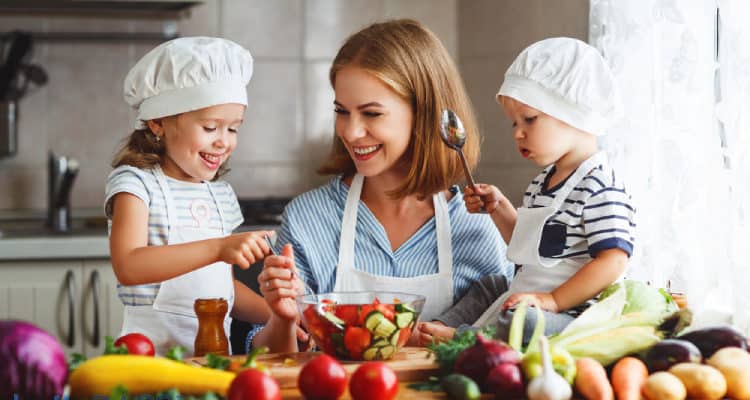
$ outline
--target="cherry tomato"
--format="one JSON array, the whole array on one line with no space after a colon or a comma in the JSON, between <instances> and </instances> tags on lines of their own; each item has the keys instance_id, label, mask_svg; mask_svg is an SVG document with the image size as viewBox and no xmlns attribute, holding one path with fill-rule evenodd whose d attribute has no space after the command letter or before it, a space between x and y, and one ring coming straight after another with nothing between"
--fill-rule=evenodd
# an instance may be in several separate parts
<instances>
[{"instance_id":1,"label":"cherry tomato","mask_svg":"<svg viewBox=\"0 0 750 400\"><path fill-rule=\"evenodd\" d=\"M305 399L314 400L336 400L345 392L347 379L345 370L337 360L327 355L323 354L307 362L302 368L298 377L298 385L300 392L304 395Z\"/></svg>"},{"instance_id":2,"label":"cherry tomato","mask_svg":"<svg viewBox=\"0 0 750 400\"><path fill-rule=\"evenodd\" d=\"M343 320L345 325L348 326L356 325L358 321L359 314L358 313L358 305L341 305L336 307L335 311L335 315L342 320Z\"/></svg>"},{"instance_id":3,"label":"cherry tomato","mask_svg":"<svg viewBox=\"0 0 750 400\"><path fill-rule=\"evenodd\" d=\"M117 347L125 345L130 355L140 355L155 356L155 349L153 344L147 336L139 333L130 333L119 338L113 343Z\"/></svg>"},{"instance_id":4,"label":"cherry tomato","mask_svg":"<svg viewBox=\"0 0 750 400\"><path fill-rule=\"evenodd\" d=\"M365 328L351 326L346 328L344 336L344 346L350 352L350 356L354 359L360 358L361 354L366 348L370 346L371 340L371 333Z\"/></svg>"},{"instance_id":5,"label":"cherry tomato","mask_svg":"<svg viewBox=\"0 0 750 400\"><path fill-rule=\"evenodd\" d=\"M399 382L394 371L383 362L366 362L359 367L352 375L350 380L349 389L353 400L391 400L397 395Z\"/></svg>"},{"instance_id":6,"label":"cherry tomato","mask_svg":"<svg viewBox=\"0 0 750 400\"><path fill-rule=\"evenodd\" d=\"M281 393L279 385L274 378L254 368L251 368L240 371L232 381L228 390L227 400L244 400L248 399L259 400L281 400Z\"/></svg>"}]
</instances>

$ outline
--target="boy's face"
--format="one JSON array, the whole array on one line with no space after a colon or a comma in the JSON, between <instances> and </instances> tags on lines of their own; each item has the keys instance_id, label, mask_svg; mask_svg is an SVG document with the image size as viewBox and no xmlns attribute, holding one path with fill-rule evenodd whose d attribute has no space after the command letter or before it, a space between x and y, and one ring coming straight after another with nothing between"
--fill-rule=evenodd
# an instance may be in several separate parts
<instances>
[{"instance_id":1,"label":"boy's face","mask_svg":"<svg viewBox=\"0 0 750 400\"><path fill-rule=\"evenodd\" d=\"M542 167L555 163L576 148L583 136L588 134L573 127L532 107L511 98L503 96L501 105L506 115L510 118L513 128L513 136L518 146L519 153L525 158Z\"/></svg>"},{"instance_id":2,"label":"boy's face","mask_svg":"<svg viewBox=\"0 0 750 400\"><path fill-rule=\"evenodd\" d=\"M237 131L243 120L245 106L240 104L223 104L160 119L161 122L149 121L149 125L154 133L160 136L166 147L166 156L162 166L163 170L166 175L180 180L194 182L209 181L214 178L219 168L228 158L237 145Z\"/></svg>"},{"instance_id":3,"label":"boy's face","mask_svg":"<svg viewBox=\"0 0 750 400\"><path fill-rule=\"evenodd\" d=\"M414 115L410 104L379 79L364 69L354 66L347 66L338 71L334 84L335 98L335 131L347 149L359 173L367 177L371 177L393 172L400 175L403 159L409 146Z\"/></svg>"}]
</instances>

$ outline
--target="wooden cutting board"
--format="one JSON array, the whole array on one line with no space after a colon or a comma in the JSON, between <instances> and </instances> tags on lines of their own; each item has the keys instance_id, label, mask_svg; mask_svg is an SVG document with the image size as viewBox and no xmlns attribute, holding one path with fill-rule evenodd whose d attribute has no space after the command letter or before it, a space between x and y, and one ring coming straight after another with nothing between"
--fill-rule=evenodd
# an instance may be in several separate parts
<instances>
[{"instance_id":1,"label":"wooden cutting board","mask_svg":"<svg viewBox=\"0 0 750 400\"><path fill-rule=\"evenodd\" d=\"M395 354L393 358L384 362L395 371L400 382L410 382L424 380L433 375L437 375L438 365L435 361L433 356L426 348L416 347L404 347ZM270 368L271 374L277 381L281 388L293 388L297 386L297 379L302 366L308 361L322 353L316 352L302 352L298 353L279 353L260 355L257 360ZM341 361L342 364L350 376L362 362ZM206 361L204 357L188 359L187 361L200 365L205 365ZM242 362L247 358L243 356L232 356L232 359Z\"/></svg>"}]
</instances>

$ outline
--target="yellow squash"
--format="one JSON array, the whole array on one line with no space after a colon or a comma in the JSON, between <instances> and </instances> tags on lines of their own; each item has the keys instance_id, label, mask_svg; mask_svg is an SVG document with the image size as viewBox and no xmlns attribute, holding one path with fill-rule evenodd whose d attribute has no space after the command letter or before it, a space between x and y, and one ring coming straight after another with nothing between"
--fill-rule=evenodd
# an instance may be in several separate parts
<instances>
[{"instance_id":1,"label":"yellow squash","mask_svg":"<svg viewBox=\"0 0 750 400\"><path fill-rule=\"evenodd\" d=\"M76 399L81 398L89 398L96 395L109 396L112 389L119 385L124 386L130 394L148 394L175 388L182 394L200 395L209 392L225 396L232 381L237 374L209 368L194 366L164 358L134 355L105 355L87 361L81 365L71 374L69 381L72 397Z\"/></svg>"}]
</instances>

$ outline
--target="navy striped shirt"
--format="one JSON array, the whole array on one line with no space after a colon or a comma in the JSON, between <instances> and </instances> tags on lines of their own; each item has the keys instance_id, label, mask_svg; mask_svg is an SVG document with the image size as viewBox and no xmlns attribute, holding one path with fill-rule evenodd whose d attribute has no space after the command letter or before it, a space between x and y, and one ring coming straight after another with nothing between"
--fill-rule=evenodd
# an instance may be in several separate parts
<instances>
[{"instance_id":1,"label":"navy striped shirt","mask_svg":"<svg viewBox=\"0 0 750 400\"><path fill-rule=\"evenodd\" d=\"M157 246L167 244L169 228L165 198L153 170L145 170L130 166L120 166L112 171L107 180L105 200L105 212L110 225L112 214L112 198L117 194L123 192L133 194L142 200L149 209L148 228L148 246ZM234 191L227 182L222 181L194 183L178 180L167 176L166 180L175 206L178 225L192 226L196 224L191 212L193 202L200 201L208 205L209 219L209 228L220 232L222 227L219 212L207 186L209 184L226 219L225 228L230 232L237 228L244 220ZM117 288L119 296L124 305L137 306L152 306L161 284L153 284L126 286L118 284Z\"/></svg>"},{"instance_id":2,"label":"navy striped shirt","mask_svg":"<svg viewBox=\"0 0 750 400\"><path fill-rule=\"evenodd\" d=\"M575 258L584 263L588 262L602 250L618 248L626 252L628 256L632 255L636 225L634 218L636 211L631 199L621 182L617 181L613 170L608 164L604 163L592 169L576 186L557 212L545 225L539 249L541 256L551 258ZM549 206L553 201L555 194L564 185L565 180L554 186L546 189L549 180L555 170L555 166L551 165L543 170L531 183L524 195L523 206L532 208Z\"/></svg>"},{"instance_id":3,"label":"navy striped shirt","mask_svg":"<svg viewBox=\"0 0 750 400\"><path fill-rule=\"evenodd\" d=\"M279 248L286 243L292 243L295 253L295 262L302 278L318 293L334 291L343 212L349 187L340 177L334 177L328 184L298 196L286 207L277 243ZM413 277L438 273L438 258L435 220L434 216L421 227L397 249L393 252L384 228L364 203L360 201L357 217L355 241L355 267L373 275L403 277ZM513 265L506 259L506 246L489 216L482 214L468 214L461 194L455 186L451 190L454 194L448 202L453 258L454 302L464 294L472 282L485 275L500 273L512 279Z\"/></svg>"}]
</instances>

